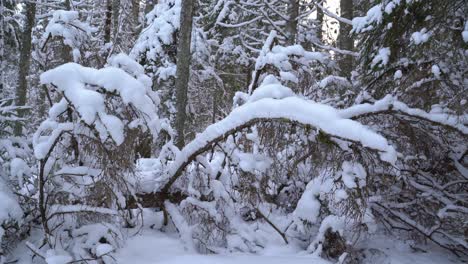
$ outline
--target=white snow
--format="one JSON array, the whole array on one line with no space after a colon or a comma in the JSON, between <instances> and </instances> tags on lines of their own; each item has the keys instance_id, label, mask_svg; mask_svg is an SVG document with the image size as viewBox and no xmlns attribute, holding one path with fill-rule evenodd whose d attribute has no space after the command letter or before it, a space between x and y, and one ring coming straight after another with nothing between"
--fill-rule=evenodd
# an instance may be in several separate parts
<instances>
[{"instance_id":1,"label":"white snow","mask_svg":"<svg viewBox=\"0 0 468 264\"><path fill-rule=\"evenodd\" d=\"M391 53L390 48L386 47L382 48L380 48L377 54L373 59L371 65L373 67L377 65L384 66L389 62L389 58L390 54Z\"/></svg>"},{"instance_id":2,"label":"white snow","mask_svg":"<svg viewBox=\"0 0 468 264\"><path fill-rule=\"evenodd\" d=\"M113 139L118 145L122 144L124 140L124 125L122 121L118 118L112 115L102 114L104 113L99 113L99 117L103 124L106 128L110 135Z\"/></svg>"},{"instance_id":3,"label":"white snow","mask_svg":"<svg viewBox=\"0 0 468 264\"><path fill-rule=\"evenodd\" d=\"M408 115L418 117L424 119L444 125L450 126L458 130L464 134L468 134L468 128L465 124L468 119L468 115L460 116L452 115L445 113L428 113L423 110L415 108L411 108L402 102L398 101L398 98L388 95L383 98L377 101L372 104L367 103L353 106L346 109L340 110L340 115L344 118L352 118L357 116L366 114L371 113L375 113L392 109L395 111L400 111Z\"/></svg>"},{"instance_id":4,"label":"white snow","mask_svg":"<svg viewBox=\"0 0 468 264\"><path fill-rule=\"evenodd\" d=\"M40 160L45 158L49 152L55 141L60 137L63 132L73 130L73 123L64 123L60 124L54 121L47 120L42 122L37 131L33 136L33 140L34 154L36 158ZM45 132L49 132L50 130L50 135L46 136L42 134Z\"/></svg>"},{"instance_id":5,"label":"white snow","mask_svg":"<svg viewBox=\"0 0 468 264\"><path fill-rule=\"evenodd\" d=\"M180 264L184 263L199 264L220 264L218 263L229 264L239 263L248 264L281 264L285 263L304 264L328 264L329 262L318 257L285 247L279 248L275 247L267 248L258 255L234 253L227 253L215 255L203 255L185 250L183 245L178 238L172 237L166 234L150 230L144 230L143 232L129 239L126 246L115 254L118 264Z\"/></svg>"},{"instance_id":6,"label":"white snow","mask_svg":"<svg viewBox=\"0 0 468 264\"><path fill-rule=\"evenodd\" d=\"M366 184L366 178L367 174L364 168L361 164L352 162L345 161L342 165L342 172L341 174L342 180L346 187L351 189L353 188L360 187L364 187Z\"/></svg>"},{"instance_id":7,"label":"white snow","mask_svg":"<svg viewBox=\"0 0 468 264\"><path fill-rule=\"evenodd\" d=\"M122 248L117 250L113 256L118 264L221 264L282 264L286 263L297 264L329 264L333 263L299 249L292 245L286 246L270 245L257 254L241 253L224 253L208 255L202 255L186 249L178 236L170 233L163 233L145 227L138 234L132 235L126 241ZM383 253L379 259L374 259L370 256L368 264L445 264L458 263L456 258L448 253L436 248L431 248L426 252L415 252L411 247L412 241L401 241L391 237L378 234L360 242L354 246L370 249L379 250ZM22 244L14 252L19 264L39 263L43 263L37 256L33 262L31 258L31 252ZM69 260L68 255L57 252L50 252L48 257L52 264L63 264L67 262L51 262L57 260ZM333 216L323 223L322 230L333 225L335 229L340 230L339 221L334 221ZM152 223L151 219L145 218L145 222Z\"/></svg>"},{"instance_id":8,"label":"white snow","mask_svg":"<svg viewBox=\"0 0 468 264\"><path fill-rule=\"evenodd\" d=\"M146 15L147 23L147 27L142 32L138 38L130 54L131 57L137 60L142 57L146 57L149 61L159 61L162 65L159 66L156 71L156 75L160 80L164 80L172 76L175 76L176 70L176 65L167 59L165 55L164 46L167 45L173 44L175 40L174 35L180 27L180 20L181 0L162 0L157 3L152 11Z\"/></svg>"},{"instance_id":9,"label":"white snow","mask_svg":"<svg viewBox=\"0 0 468 264\"><path fill-rule=\"evenodd\" d=\"M400 0L395 0L391 1L386 5L384 11L385 9L385 13L390 14L391 14L394 9L395 8L400 4Z\"/></svg>"},{"instance_id":10,"label":"white snow","mask_svg":"<svg viewBox=\"0 0 468 264\"><path fill-rule=\"evenodd\" d=\"M40 79L42 84L51 84L57 87L59 91L63 92L64 98L58 103L53 106L50 111L50 119L53 120L71 104L78 113L82 121L89 125L94 124L99 133L101 140L105 140L109 135L118 145L122 143L124 139L124 122L116 116L110 115L106 113L105 96L91 86L96 86L101 88L110 93L116 93L121 97L124 104L133 106L135 110L139 111L153 135L157 135L161 127L160 121L157 114L157 108L159 103L159 99L155 93L151 90L151 80L144 73L143 67L124 54L120 54L111 58L109 61L110 66L99 70L91 68L84 67L78 64L70 63L65 64L41 74ZM50 129L54 121L48 121L40 127L46 126ZM40 128L36 134L40 134L45 128ZM68 131L73 128L67 127ZM57 123L55 128L59 128ZM44 157L44 152L40 156Z\"/></svg>"},{"instance_id":11,"label":"white snow","mask_svg":"<svg viewBox=\"0 0 468 264\"><path fill-rule=\"evenodd\" d=\"M297 82L298 78L294 72L293 67L290 61L294 60L300 64L304 65L308 65L315 61L323 62L326 57L323 53L306 51L301 45L284 46L278 45L274 45L274 42L277 37L277 31L272 30L265 42L256 60L254 71L252 74L252 79L263 68L267 65L270 65L276 68L280 73L281 80L288 81ZM249 86L248 93L250 94L254 88L252 82Z\"/></svg>"},{"instance_id":12,"label":"white snow","mask_svg":"<svg viewBox=\"0 0 468 264\"><path fill-rule=\"evenodd\" d=\"M72 261L73 261L73 258L71 256L64 252L57 252L53 250L48 250L45 257L45 260L47 264L66 264Z\"/></svg>"},{"instance_id":13,"label":"white snow","mask_svg":"<svg viewBox=\"0 0 468 264\"><path fill-rule=\"evenodd\" d=\"M298 79L293 73L289 72L280 71L280 76L281 80L285 81L289 81L294 83L298 83L299 80Z\"/></svg>"},{"instance_id":14,"label":"white snow","mask_svg":"<svg viewBox=\"0 0 468 264\"><path fill-rule=\"evenodd\" d=\"M359 33L364 32L370 30L374 28L372 24L377 22L377 24L382 22L383 15L382 10L382 4L379 4L369 9L365 17L357 17L352 19L352 23L353 27L352 32Z\"/></svg>"},{"instance_id":15,"label":"white snow","mask_svg":"<svg viewBox=\"0 0 468 264\"><path fill-rule=\"evenodd\" d=\"M338 201L344 200L348 198L348 195L346 191L342 189L339 189L335 191L335 199Z\"/></svg>"},{"instance_id":16,"label":"white snow","mask_svg":"<svg viewBox=\"0 0 468 264\"><path fill-rule=\"evenodd\" d=\"M11 187L7 185L7 184L2 178L0 174L0 223L9 220L13 220L20 221L23 214L23 212L19 204L14 195L10 190ZM0 242L1 242L4 231L0 225Z\"/></svg>"},{"instance_id":17,"label":"white snow","mask_svg":"<svg viewBox=\"0 0 468 264\"><path fill-rule=\"evenodd\" d=\"M118 68L120 68L127 72L131 74L135 77L139 77L140 75L144 75L144 67L128 56L123 53L119 53L119 54L114 55L109 58L108 63L111 66Z\"/></svg>"},{"instance_id":18,"label":"white snow","mask_svg":"<svg viewBox=\"0 0 468 264\"><path fill-rule=\"evenodd\" d=\"M262 83L251 95L248 100L249 102L253 102L257 101L261 99L268 98L281 99L295 95L293 91L289 88L284 86L272 75L267 75L269 76L265 77Z\"/></svg>"},{"instance_id":19,"label":"white snow","mask_svg":"<svg viewBox=\"0 0 468 264\"><path fill-rule=\"evenodd\" d=\"M264 118L273 119L286 119L308 125L322 130L326 133L354 141L361 142L362 145L379 151L382 160L392 163L396 162L396 150L389 144L385 138L379 135L368 128L355 121L348 119L342 117L339 111L330 106L322 104L296 97L287 97L282 99L265 98L254 102L247 103L235 109L224 119L206 128L205 131L199 134L178 153L174 160L169 166L167 175L162 177L162 182L170 179L176 172L181 165L185 163L190 156L195 153L209 142L240 126L252 121Z\"/></svg>"},{"instance_id":20,"label":"white snow","mask_svg":"<svg viewBox=\"0 0 468 264\"><path fill-rule=\"evenodd\" d=\"M464 42L468 42L468 21L465 21L465 25L464 30L462 33L462 37L464 41Z\"/></svg>"},{"instance_id":21,"label":"white snow","mask_svg":"<svg viewBox=\"0 0 468 264\"><path fill-rule=\"evenodd\" d=\"M411 38L412 42L416 45L422 44L428 41L431 35L432 34L428 33L426 28L423 28L422 30L418 32L414 32L411 36Z\"/></svg>"},{"instance_id":22,"label":"white snow","mask_svg":"<svg viewBox=\"0 0 468 264\"><path fill-rule=\"evenodd\" d=\"M295 210L293 214L299 220L306 220L311 223L316 223L320 212L321 204L317 198L322 194L326 193L330 191L333 185L332 179L330 178L325 180L321 177L317 177L310 181L307 185L305 190L301 196L299 200Z\"/></svg>"},{"instance_id":23,"label":"white snow","mask_svg":"<svg viewBox=\"0 0 468 264\"><path fill-rule=\"evenodd\" d=\"M235 153L235 154L240 160L239 165L242 170L246 172L256 172L254 171L264 172L269 168L272 163L271 159L261 154L243 153Z\"/></svg>"},{"instance_id":24,"label":"white snow","mask_svg":"<svg viewBox=\"0 0 468 264\"><path fill-rule=\"evenodd\" d=\"M118 211L107 208L101 207L96 207L84 205L65 205L55 204L52 206L50 206L48 214L50 218L51 217L57 215L70 213L77 212L86 212L102 214L109 215L118 215Z\"/></svg>"},{"instance_id":25,"label":"white snow","mask_svg":"<svg viewBox=\"0 0 468 264\"><path fill-rule=\"evenodd\" d=\"M395 80L403 78L402 77L402 71L401 70L397 70L394 75L394 78Z\"/></svg>"},{"instance_id":26,"label":"white snow","mask_svg":"<svg viewBox=\"0 0 468 264\"><path fill-rule=\"evenodd\" d=\"M23 159L17 158L15 158L11 160L10 165L10 174L12 178L17 178L19 186L23 186L23 176L29 176L31 172L31 169Z\"/></svg>"},{"instance_id":27,"label":"white snow","mask_svg":"<svg viewBox=\"0 0 468 264\"><path fill-rule=\"evenodd\" d=\"M317 256L321 254L322 248L320 243L324 240L325 236L325 232L330 228L332 231L341 233L339 235L343 235L345 224L344 218L334 215L329 215L323 219L320 225L319 230L314 240L311 244L308 250L309 251L313 252Z\"/></svg>"},{"instance_id":28,"label":"white snow","mask_svg":"<svg viewBox=\"0 0 468 264\"><path fill-rule=\"evenodd\" d=\"M153 191L156 179L155 180L155 175L160 175L163 168L163 165L160 159L152 158L148 158L144 159L138 159L136 168L136 175L138 176L139 186L142 192L148 193Z\"/></svg>"},{"instance_id":29,"label":"white snow","mask_svg":"<svg viewBox=\"0 0 468 264\"><path fill-rule=\"evenodd\" d=\"M80 21L79 18L79 13L76 11L59 10L55 10L52 14L52 18L46 27L42 38L44 43L45 43L50 36L55 37L63 37L63 41L65 45L69 46L72 50L73 59L76 63L80 58L81 54L79 49L82 44L91 36L91 34L97 31L97 29L92 27L88 24Z\"/></svg>"},{"instance_id":30,"label":"white snow","mask_svg":"<svg viewBox=\"0 0 468 264\"><path fill-rule=\"evenodd\" d=\"M439 79L440 77L441 72L439 66L437 65L433 65L431 68L431 72L433 73L435 77Z\"/></svg>"},{"instance_id":31,"label":"white snow","mask_svg":"<svg viewBox=\"0 0 468 264\"><path fill-rule=\"evenodd\" d=\"M319 82L319 86L322 88L324 88L331 84L335 84L340 85L346 87L351 87L351 84L349 80L344 77L338 76L330 75L326 77Z\"/></svg>"},{"instance_id":32,"label":"white snow","mask_svg":"<svg viewBox=\"0 0 468 264\"><path fill-rule=\"evenodd\" d=\"M67 110L68 106L68 104L65 98L62 98L59 102L54 104L49 110L49 117L54 120Z\"/></svg>"},{"instance_id":33,"label":"white snow","mask_svg":"<svg viewBox=\"0 0 468 264\"><path fill-rule=\"evenodd\" d=\"M96 248L96 255L99 257L108 254L113 251L114 251L114 247L113 249L112 245L106 243L104 244L99 244Z\"/></svg>"},{"instance_id":34,"label":"white snow","mask_svg":"<svg viewBox=\"0 0 468 264\"><path fill-rule=\"evenodd\" d=\"M381 234L377 234L367 240L360 242L357 246L370 249L379 249L383 254L380 259L374 259L370 258L368 264L380 263L387 264L450 264L459 263L459 259L449 253L445 252L439 248L429 247L429 250L426 249L427 252L416 252L411 246L415 242L412 240L403 241Z\"/></svg>"}]
</instances>

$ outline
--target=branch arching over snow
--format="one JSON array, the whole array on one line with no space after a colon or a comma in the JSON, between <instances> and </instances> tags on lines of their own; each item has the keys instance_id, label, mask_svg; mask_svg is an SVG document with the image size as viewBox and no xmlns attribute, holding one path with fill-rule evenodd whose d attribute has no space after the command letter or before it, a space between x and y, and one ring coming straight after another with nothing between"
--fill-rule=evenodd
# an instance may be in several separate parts
<instances>
[{"instance_id":1,"label":"branch arching over snow","mask_svg":"<svg viewBox=\"0 0 468 264\"><path fill-rule=\"evenodd\" d=\"M265 98L256 101L247 103L235 109L224 119L210 126L203 132L197 135L195 139L184 147L176 156L175 160L170 164L166 174L162 178L158 187L156 187L156 191L167 192L171 186L177 179L188 164L189 164L199 155L208 149L211 145L224 139L230 135L254 124L267 121L279 121L296 122L305 125L314 127L322 131L327 134L362 144L365 147L378 151L382 160L391 163L396 162L396 150L388 143L386 139L357 122L340 116L339 111L332 107L296 97L292 96L281 99Z\"/></svg>"}]
</instances>

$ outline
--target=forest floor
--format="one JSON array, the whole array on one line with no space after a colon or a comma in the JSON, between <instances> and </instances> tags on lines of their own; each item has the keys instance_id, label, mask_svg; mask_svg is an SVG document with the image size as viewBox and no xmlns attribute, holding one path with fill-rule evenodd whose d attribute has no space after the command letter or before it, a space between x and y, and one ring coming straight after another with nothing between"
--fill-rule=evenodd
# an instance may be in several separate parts
<instances>
[{"instance_id":1,"label":"forest floor","mask_svg":"<svg viewBox=\"0 0 468 264\"><path fill-rule=\"evenodd\" d=\"M174 234L168 234L147 228L143 228L136 234L129 237L124 246L113 255L119 264L234 264L333 264L331 262L292 247L275 245L267 247L261 252L257 254L245 254L237 253L233 254L203 255L188 251L181 240ZM437 248L420 250L416 251L404 242L385 236L370 239L356 247L366 248L367 256L360 264L444 264L463 263L452 255ZM42 259L36 257L32 260L32 254L22 242L13 252L14 263L19 264L44 263ZM378 254L369 254L369 252L378 252Z\"/></svg>"},{"instance_id":2,"label":"forest floor","mask_svg":"<svg viewBox=\"0 0 468 264\"><path fill-rule=\"evenodd\" d=\"M298 251L291 247L284 247L274 246L267 248L258 255L248 254L203 255L187 252L179 239L157 231L151 230L144 230L139 234L134 236L128 240L126 246L117 252L115 256L119 263L124 264L180 264L184 263L197 264L232 264L236 263L243 264L323 264L333 263L317 257ZM374 238L366 242L367 246L377 249L381 252L378 256L374 255L364 261L365 264L432 264L461 263L452 256L447 253L437 249L433 249L425 252L420 251L416 252L406 244L388 237Z\"/></svg>"},{"instance_id":3,"label":"forest floor","mask_svg":"<svg viewBox=\"0 0 468 264\"><path fill-rule=\"evenodd\" d=\"M252 264L332 264L337 263L328 261L307 252L294 245L286 245L272 235L264 249L256 254L240 253L230 253L203 255L188 249L176 233L164 233L150 227L160 226L162 222L152 210L144 210L145 218L145 225L139 228L131 229L124 229L125 244L112 255L118 264ZM365 239L361 238L359 243L353 246L361 259L356 263L363 264L448 264L463 263L453 255L437 247L419 244L415 246L411 242L381 234ZM21 242L11 253L11 258L7 259L7 263L24 264L45 264L41 258L33 256L30 250L26 247L25 242ZM28 241L34 244L40 244L42 236L39 230L35 230Z\"/></svg>"},{"instance_id":4,"label":"forest floor","mask_svg":"<svg viewBox=\"0 0 468 264\"><path fill-rule=\"evenodd\" d=\"M180 264L184 263L197 264L232 264L236 263L249 264L282 264L286 263L303 264L328 264L329 262L310 255L298 255L290 249L286 248L279 248L275 251L272 247L260 255L240 254L218 255L203 255L186 251L180 240L176 238L160 232L148 230L144 230L142 233L131 238L127 241L127 245L116 254L116 259L123 264L154 264L158 263L167 264Z\"/></svg>"}]
</instances>

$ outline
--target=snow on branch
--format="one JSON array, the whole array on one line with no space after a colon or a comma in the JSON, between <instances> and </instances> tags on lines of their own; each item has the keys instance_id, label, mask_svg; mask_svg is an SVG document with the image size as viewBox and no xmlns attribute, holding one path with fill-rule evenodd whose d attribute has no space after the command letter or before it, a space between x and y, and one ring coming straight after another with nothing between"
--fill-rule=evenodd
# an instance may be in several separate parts
<instances>
[{"instance_id":1,"label":"snow on branch","mask_svg":"<svg viewBox=\"0 0 468 264\"><path fill-rule=\"evenodd\" d=\"M382 4L379 4L369 9L366 15L367 16L353 18L352 23L353 28L352 31L354 33L360 33L368 31L373 29L374 27L374 23L380 24L383 18L382 8Z\"/></svg>"},{"instance_id":2,"label":"snow on branch","mask_svg":"<svg viewBox=\"0 0 468 264\"><path fill-rule=\"evenodd\" d=\"M33 138L34 154L37 159L40 160L46 159L50 154L52 150L57 143L58 140L64 132L68 131L72 131L74 127L73 123L59 123L50 120L46 120L40 125L37 131L34 135ZM50 134L46 136L43 134L47 132L50 131Z\"/></svg>"},{"instance_id":3,"label":"snow on branch","mask_svg":"<svg viewBox=\"0 0 468 264\"><path fill-rule=\"evenodd\" d=\"M20 106L12 105L11 102L14 101L14 98L0 98L0 124L3 123L11 121L21 121L25 119L17 116L17 111L25 109L29 109L29 107L25 106Z\"/></svg>"},{"instance_id":4,"label":"snow on branch","mask_svg":"<svg viewBox=\"0 0 468 264\"><path fill-rule=\"evenodd\" d=\"M153 135L157 135L161 127L160 120L157 114L157 107L159 103L159 98L151 90L151 80L143 73L144 69L135 62L125 55L122 54L110 59L111 66L101 69L88 68L75 63L68 63L43 73L40 78L42 84L53 84L59 91L63 93L64 99L53 106L49 114L51 119L54 119L69 106L76 110L81 120L89 126L94 126L100 135L101 139L105 139L109 134L118 146L124 141L124 122L119 117L107 113L105 99L106 94L118 95L122 100L124 104L130 106L139 113L138 120L133 120L134 124L145 122Z\"/></svg>"},{"instance_id":5,"label":"snow on branch","mask_svg":"<svg viewBox=\"0 0 468 264\"><path fill-rule=\"evenodd\" d=\"M375 25L377 25L381 23L385 14L391 14L396 7L403 3L399 0L390 0L385 5L381 3L374 6L368 10L365 16L361 17L356 17L352 19L351 24L353 27L352 32L356 33L360 33L368 31L374 29Z\"/></svg>"},{"instance_id":6,"label":"snow on branch","mask_svg":"<svg viewBox=\"0 0 468 264\"><path fill-rule=\"evenodd\" d=\"M145 58L149 61L159 61L163 65L158 65L156 74L159 80L165 80L176 75L176 64L172 61L168 60L165 49L166 46L171 45L175 43L175 35L179 29L180 25L181 0L164 0L158 2L152 11L146 15L147 21L147 27L142 31L129 55L135 59L140 59Z\"/></svg>"},{"instance_id":7,"label":"snow on branch","mask_svg":"<svg viewBox=\"0 0 468 264\"><path fill-rule=\"evenodd\" d=\"M206 151L208 147L215 143L224 139L229 135L239 131L256 123L268 121L277 121L294 122L314 127L329 135L359 143L365 147L378 151L382 160L393 164L397 158L395 149L389 144L385 138L359 123L342 116L340 111L330 106L293 96L290 96L279 99L269 98L257 98L258 100L249 102L235 109L226 117L222 120L206 128L205 131L197 135L194 140L185 146L177 155L174 160L170 165L157 188L166 192L180 175L187 165L196 158L196 156ZM269 96L260 86L252 96L256 98L256 92ZM280 84L274 85L269 84L268 88L273 90L281 88Z\"/></svg>"},{"instance_id":8,"label":"snow on branch","mask_svg":"<svg viewBox=\"0 0 468 264\"><path fill-rule=\"evenodd\" d=\"M254 71L252 73L252 80L249 85L248 92L250 94L256 89L259 82L261 81L260 76L264 68L269 65L274 67L278 71L281 78L284 81L298 82L298 78L294 72L292 61L301 65L310 66L310 64L317 61L323 63L327 56L320 52L313 52L307 51L300 45L285 46L277 45L277 31L272 30L265 42L256 60Z\"/></svg>"},{"instance_id":9,"label":"snow on branch","mask_svg":"<svg viewBox=\"0 0 468 264\"><path fill-rule=\"evenodd\" d=\"M350 20L346 18L339 16L336 14L328 10L328 9L317 3L314 4L323 11L323 13L330 17L335 19L339 21L340 22L345 23L343 24L353 25L353 22Z\"/></svg>"},{"instance_id":10,"label":"snow on branch","mask_svg":"<svg viewBox=\"0 0 468 264\"><path fill-rule=\"evenodd\" d=\"M228 24L218 21L217 20L216 24L226 28L236 28L245 26L257 21L263 18L264 17L259 16L250 20L242 22L235 24Z\"/></svg>"},{"instance_id":11,"label":"snow on branch","mask_svg":"<svg viewBox=\"0 0 468 264\"><path fill-rule=\"evenodd\" d=\"M118 211L107 208L100 207L96 207L85 205L60 205L56 204L51 206L50 209L48 216L49 219L57 215L65 214L80 213L95 213L109 215L118 215Z\"/></svg>"},{"instance_id":12,"label":"snow on branch","mask_svg":"<svg viewBox=\"0 0 468 264\"><path fill-rule=\"evenodd\" d=\"M395 112L420 119L421 119L457 130L464 135L468 135L468 127L465 125L468 121L468 116L466 115L459 116L442 113L437 113L425 112L423 109L411 108L404 103L396 99L398 98L388 95L382 99L377 101L373 104L368 104L368 103L356 105L346 109L340 110L339 113L341 117L346 118L355 119L360 117L388 112Z\"/></svg>"},{"instance_id":13,"label":"snow on branch","mask_svg":"<svg viewBox=\"0 0 468 264\"><path fill-rule=\"evenodd\" d=\"M46 28L43 37L43 44L42 50L44 50L47 44L51 37L63 37L64 44L68 46L72 49L72 53L74 61L78 61L81 55L79 49L82 45L91 35L98 30L86 23L81 22L79 19L79 14L77 11L57 10L52 13L52 18Z\"/></svg>"},{"instance_id":14,"label":"snow on branch","mask_svg":"<svg viewBox=\"0 0 468 264\"><path fill-rule=\"evenodd\" d=\"M326 50L330 50L334 52L339 54L352 56L355 57L359 57L359 52L349 51L350 50L345 50L330 46L320 44L316 42L312 42L312 44L322 49Z\"/></svg>"}]
</instances>

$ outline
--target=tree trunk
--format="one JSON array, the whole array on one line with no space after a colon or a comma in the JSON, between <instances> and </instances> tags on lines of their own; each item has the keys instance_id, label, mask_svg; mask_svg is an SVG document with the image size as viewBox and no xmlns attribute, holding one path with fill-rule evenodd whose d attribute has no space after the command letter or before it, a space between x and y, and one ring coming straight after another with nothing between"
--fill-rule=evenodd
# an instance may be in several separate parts
<instances>
[{"instance_id":1,"label":"tree trunk","mask_svg":"<svg viewBox=\"0 0 468 264\"><path fill-rule=\"evenodd\" d=\"M194 2L193 0L184 0L182 3L182 7L180 17L180 27L178 44L177 49L177 65L175 87L176 91L176 109L177 111L175 119L175 126L177 134L176 140L176 144L180 149L185 145L184 138L186 119L186 112L187 100L188 86L190 74L191 54L190 55L191 38L193 14Z\"/></svg>"},{"instance_id":2,"label":"tree trunk","mask_svg":"<svg viewBox=\"0 0 468 264\"><path fill-rule=\"evenodd\" d=\"M3 95L5 87L4 88L5 76L4 78L5 72L4 73L5 66L5 39L4 30L5 26L4 13L4 5L3 0L0 0L0 98L4 98L4 95Z\"/></svg>"},{"instance_id":3,"label":"tree trunk","mask_svg":"<svg viewBox=\"0 0 468 264\"><path fill-rule=\"evenodd\" d=\"M26 14L25 18L24 30L22 33L21 47L19 64L18 83L16 94L16 105L23 106L27 103L28 77L31 59L32 37L32 30L34 26L35 22L36 5L34 1L28 1L25 5ZM22 125L18 121L15 126L14 132L16 136L20 136L22 133ZM19 117L24 117L26 111L22 110L18 112Z\"/></svg>"},{"instance_id":4,"label":"tree trunk","mask_svg":"<svg viewBox=\"0 0 468 264\"><path fill-rule=\"evenodd\" d=\"M65 6L66 10L72 10L72 5L71 0L65 0Z\"/></svg>"},{"instance_id":5,"label":"tree trunk","mask_svg":"<svg viewBox=\"0 0 468 264\"><path fill-rule=\"evenodd\" d=\"M140 1L138 0L132 0L132 30L134 30L133 34L135 39L137 38L139 34L141 29L139 21L140 5Z\"/></svg>"},{"instance_id":6,"label":"tree trunk","mask_svg":"<svg viewBox=\"0 0 468 264\"><path fill-rule=\"evenodd\" d=\"M298 25L298 21L297 19L299 15L299 1L297 0L289 0L288 7L288 16L289 18L286 25L287 33L288 34L287 43L289 45L293 45L296 43L297 29Z\"/></svg>"},{"instance_id":7,"label":"tree trunk","mask_svg":"<svg viewBox=\"0 0 468 264\"><path fill-rule=\"evenodd\" d=\"M120 0L112 0L112 11L113 29L113 34L112 32L113 39L112 41L114 46L117 46L119 41L119 39L117 35L119 30L119 20L120 4Z\"/></svg>"},{"instance_id":8,"label":"tree trunk","mask_svg":"<svg viewBox=\"0 0 468 264\"><path fill-rule=\"evenodd\" d=\"M158 2L157 0L146 0L145 7L145 14L147 14L152 11L154 7Z\"/></svg>"},{"instance_id":9,"label":"tree trunk","mask_svg":"<svg viewBox=\"0 0 468 264\"><path fill-rule=\"evenodd\" d=\"M350 34L352 28L351 25L340 22L338 40L338 45L340 49L352 51L354 48L354 41ZM339 64L342 75L349 77L353 68L353 57L346 55L342 55L339 60ZM353 0L340 0L341 17L346 18L351 20L353 16Z\"/></svg>"},{"instance_id":10,"label":"tree trunk","mask_svg":"<svg viewBox=\"0 0 468 264\"><path fill-rule=\"evenodd\" d=\"M70 46L66 45L62 40L62 46L63 46L60 51L61 53L61 57L63 61L63 63L73 62L77 62L79 61L74 61L73 50ZM67 11L71 11L73 7L71 1L72 0L66 0L65 3L65 8Z\"/></svg>"},{"instance_id":11,"label":"tree trunk","mask_svg":"<svg viewBox=\"0 0 468 264\"><path fill-rule=\"evenodd\" d=\"M322 9L317 7L317 23L318 21L317 29L317 33L316 31L318 41L321 43L323 42L323 29L324 17L324 13ZM321 1L320 4L323 5L323 1Z\"/></svg>"},{"instance_id":12,"label":"tree trunk","mask_svg":"<svg viewBox=\"0 0 468 264\"><path fill-rule=\"evenodd\" d=\"M112 16L112 0L107 0L106 5L106 16L104 28L104 39L105 43L109 43L111 38L111 34Z\"/></svg>"}]
</instances>

